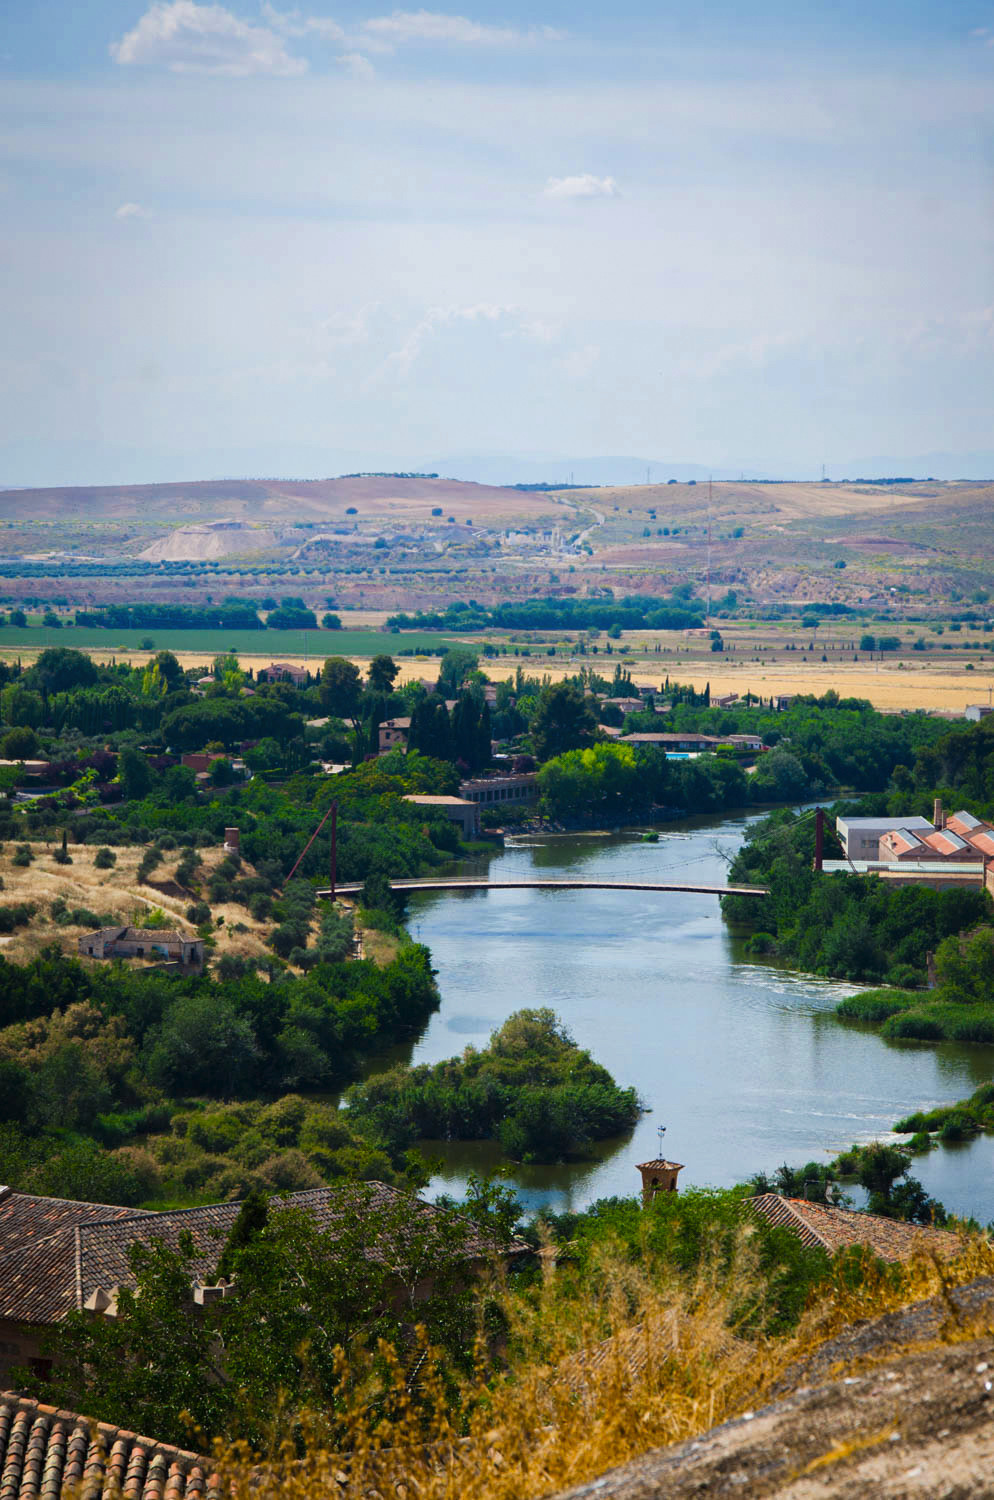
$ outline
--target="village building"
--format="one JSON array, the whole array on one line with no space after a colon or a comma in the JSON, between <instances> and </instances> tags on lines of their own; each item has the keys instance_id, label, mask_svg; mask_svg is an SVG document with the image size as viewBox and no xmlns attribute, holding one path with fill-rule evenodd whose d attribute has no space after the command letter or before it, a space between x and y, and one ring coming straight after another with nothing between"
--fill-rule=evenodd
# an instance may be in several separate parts
<instances>
[{"instance_id":1,"label":"village building","mask_svg":"<svg viewBox=\"0 0 994 1500\"><path fill-rule=\"evenodd\" d=\"M481 807L510 803L516 804L534 802L538 797L538 785L536 772L521 772L482 776L460 782L459 791L460 797Z\"/></svg>"},{"instance_id":2,"label":"village building","mask_svg":"<svg viewBox=\"0 0 994 1500\"><path fill-rule=\"evenodd\" d=\"M305 668L295 666L289 663L281 662L274 662L268 666L260 669L257 675L259 681L287 681L298 687L306 687L308 680L308 674Z\"/></svg>"},{"instance_id":3,"label":"village building","mask_svg":"<svg viewBox=\"0 0 994 1500\"><path fill-rule=\"evenodd\" d=\"M966 707L964 717L969 721L978 722L994 713L994 705L973 704Z\"/></svg>"},{"instance_id":4,"label":"village building","mask_svg":"<svg viewBox=\"0 0 994 1500\"><path fill-rule=\"evenodd\" d=\"M47 1332L73 1311L87 1311L110 1319L116 1315L119 1289L137 1287L129 1253L134 1245L160 1241L175 1250L187 1235L194 1251L190 1262L192 1311L232 1295L231 1283L217 1282L217 1265L242 1205L232 1202L160 1212L43 1197L0 1186L0 1381L13 1368L26 1366L44 1378L52 1369L45 1346ZM350 1202L350 1185L288 1193L278 1202L309 1211L318 1231L333 1231L345 1215L407 1203L412 1214L432 1215L432 1205L383 1183L351 1184L357 1196ZM465 1249L467 1266L481 1265L492 1249L475 1231L469 1231ZM527 1247L515 1241L509 1254L525 1254Z\"/></svg>"},{"instance_id":5,"label":"village building","mask_svg":"<svg viewBox=\"0 0 994 1500\"><path fill-rule=\"evenodd\" d=\"M48 775L51 769L51 764L48 760L28 759L19 760L9 759L0 759L0 769L15 769L25 777L34 778L42 778Z\"/></svg>"},{"instance_id":6,"label":"village building","mask_svg":"<svg viewBox=\"0 0 994 1500\"><path fill-rule=\"evenodd\" d=\"M475 837L479 831L479 808L476 802L461 797L438 795L406 794L403 799L405 802L439 811L459 825L463 836L468 838Z\"/></svg>"},{"instance_id":7,"label":"village building","mask_svg":"<svg viewBox=\"0 0 994 1500\"><path fill-rule=\"evenodd\" d=\"M617 708L623 714L642 712L645 706L641 698L637 697L618 697L601 699L603 705Z\"/></svg>"},{"instance_id":8,"label":"village building","mask_svg":"<svg viewBox=\"0 0 994 1500\"><path fill-rule=\"evenodd\" d=\"M864 1246L882 1259L891 1262L907 1260L918 1248L948 1259L963 1249L963 1238L951 1232L866 1213L843 1209L822 1203L767 1193L747 1200L751 1209L772 1225L788 1229L808 1248L822 1248L829 1254L856 1246Z\"/></svg>"},{"instance_id":9,"label":"village building","mask_svg":"<svg viewBox=\"0 0 994 1500\"><path fill-rule=\"evenodd\" d=\"M175 931L124 926L106 928L79 936L77 947L80 955L97 959L132 958L160 958L177 967L202 968L204 961L204 940Z\"/></svg>"},{"instance_id":10,"label":"village building","mask_svg":"<svg viewBox=\"0 0 994 1500\"><path fill-rule=\"evenodd\" d=\"M994 828L963 810L947 817L939 799L935 801L932 823L921 817L888 820L874 819L837 819L837 825L847 858L841 861L823 861L821 869L826 873L850 872L865 875L875 875L891 884L922 885L939 890L959 886L988 889L994 895ZM851 851L854 847L866 852L855 855Z\"/></svg>"},{"instance_id":11,"label":"village building","mask_svg":"<svg viewBox=\"0 0 994 1500\"><path fill-rule=\"evenodd\" d=\"M382 755L398 748L406 748L410 730L411 722L411 717L396 717L381 722L378 729L378 753Z\"/></svg>"},{"instance_id":12,"label":"village building","mask_svg":"<svg viewBox=\"0 0 994 1500\"><path fill-rule=\"evenodd\" d=\"M918 815L906 817L836 817L836 830L846 858L853 860L878 860L881 837L897 830L928 833L934 832L934 825L927 819Z\"/></svg>"},{"instance_id":13,"label":"village building","mask_svg":"<svg viewBox=\"0 0 994 1500\"><path fill-rule=\"evenodd\" d=\"M697 754L714 750L720 745L727 742L721 738L691 732L677 733L637 732L621 736L620 743L635 745L649 745L658 747L668 753L685 754Z\"/></svg>"}]
</instances>

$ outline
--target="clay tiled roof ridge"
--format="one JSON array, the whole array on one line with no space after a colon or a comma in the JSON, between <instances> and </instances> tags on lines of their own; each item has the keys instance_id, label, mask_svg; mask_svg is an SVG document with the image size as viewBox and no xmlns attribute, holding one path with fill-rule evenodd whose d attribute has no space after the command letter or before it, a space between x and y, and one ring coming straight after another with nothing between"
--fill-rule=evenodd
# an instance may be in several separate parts
<instances>
[{"instance_id":1,"label":"clay tiled roof ridge","mask_svg":"<svg viewBox=\"0 0 994 1500\"><path fill-rule=\"evenodd\" d=\"M831 1254L848 1246L865 1245L882 1258L891 1261L903 1259L910 1255L916 1242L927 1242L941 1254L954 1255L962 1245L962 1237L951 1231L812 1201L768 1193L747 1201L771 1224L789 1228L808 1246L819 1245Z\"/></svg>"},{"instance_id":2,"label":"clay tiled roof ridge","mask_svg":"<svg viewBox=\"0 0 994 1500\"><path fill-rule=\"evenodd\" d=\"M789 1228L810 1248L820 1248L830 1251L829 1243L801 1216L797 1213L794 1205L799 1200L789 1200L776 1193L765 1193L746 1201L773 1226Z\"/></svg>"},{"instance_id":3,"label":"clay tiled roof ridge","mask_svg":"<svg viewBox=\"0 0 994 1500\"><path fill-rule=\"evenodd\" d=\"M213 1500L221 1494L221 1483L209 1460L198 1454L73 1412L49 1406L13 1391L0 1393L0 1464L4 1496L49 1497L83 1488L83 1493L137 1497L168 1494L174 1500Z\"/></svg>"}]
</instances>

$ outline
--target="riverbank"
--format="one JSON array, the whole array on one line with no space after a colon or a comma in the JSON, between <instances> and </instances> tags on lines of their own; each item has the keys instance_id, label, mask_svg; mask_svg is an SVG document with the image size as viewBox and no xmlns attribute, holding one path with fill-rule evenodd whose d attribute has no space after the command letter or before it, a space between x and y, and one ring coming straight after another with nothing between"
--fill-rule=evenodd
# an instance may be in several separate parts
<instances>
[{"instance_id":1,"label":"riverbank","mask_svg":"<svg viewBox=\"0 0 994 1500\"><path fill-rule=\"evenodd\" d=\"M829 1161L853 1144L890 1136L894 1122L915 1110L951 1104L971 1093L994 1074L994 1047L891 1042L862 1027L839 1025L834 1007L859 986L801 973L746 954L744 941L722 917L715 897L603 891L489 892L412 896L408 922L414 937L430 946L442 1004L418 1041L374 1060L365 1076L396 1063L436 1063L485 1044L510 1013L525 1006L549 1006L622 1087L635 1087L649 1107L630 1137L600 1143L591 1161L560 1166L513 1167L511 1178L528 1211L546 1205L560 1212L640 1188L636 1164L659 1154L657 1127L665 1125L664 1154L685 1164L680 1183L732 1186L783 1162ZM623 880L725 882L729 863L757 814L660 824L658 843L643 843L638 832L531 835L460 869L463 875L490 873L494 879L561 878ZM985 1137L955 1151L933 1152L913 1168L931 1194L956 1213L994 1219L993 1146ZM471 1172L492 1170L502 1159L492 1142L429 1143L425 1149L442 1160L430 1191L460 1195Z\"/></svg>"}]
</instances>

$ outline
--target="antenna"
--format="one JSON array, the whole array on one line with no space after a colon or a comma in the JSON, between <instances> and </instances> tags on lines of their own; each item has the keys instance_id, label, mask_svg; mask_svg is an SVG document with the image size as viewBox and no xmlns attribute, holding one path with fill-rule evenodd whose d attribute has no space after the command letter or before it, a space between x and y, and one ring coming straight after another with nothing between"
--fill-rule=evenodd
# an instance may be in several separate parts
<instances>
[{"instance_id":1,"label":"antenna","mask_svg":"<svg viewBox=\"0 0 994 1500\"><path fill-rule=\"evenodd\" d=\"M646 484L649 485L651 481L651 466L647 466L646 473Z\"/></svg>"}]
</instances>

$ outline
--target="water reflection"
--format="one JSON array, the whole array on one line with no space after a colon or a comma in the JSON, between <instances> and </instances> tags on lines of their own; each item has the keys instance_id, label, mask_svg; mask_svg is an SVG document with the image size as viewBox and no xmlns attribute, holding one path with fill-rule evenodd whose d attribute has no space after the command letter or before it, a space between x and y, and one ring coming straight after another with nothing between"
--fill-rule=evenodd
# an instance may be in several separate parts
<instances>
[{"instance_id":1,"label":"water reflection","mask_svg":"<svg viewBox=\"0 0 994 1500\"><path fill-rule=\"evenodd\" d=\"M443 1002L418 1042L376 1060L376 1069L397 1061L434 1062L459 1053L469 1042L480 1047L511 1012L525 1006L550 1005L622 1085L635 1085L650 1109L626 1141L604 1143L595 1160L563 1166L513 1169L525 1201L561 1209L637 1189L635 1162L657 1154L657 1124L667 1125L666 1152L686 1164L682 1182L730 1184L761 1168L816 1159L887 1131L901 1115L966 1096L993 1073L994 1048L885 1041L868 1028L838 1024L833 1006L855 987L794 973L744 956L742 941L722 922L716 898L689 894L604 891L511 891L419 895L411 899L410 926L432 950ZM473 865L497 880L551 874L577 878L723 881L748 817L663 825L658 843L644 844L635 835L563 836L518 844ZM935 1151L921 1166L928 1189L957 1211L994 1219L991 1142L984 1140L955 1155ZM459 1193L469 1171L495 1166L500 1155L487 1143L451 1143L434 1149L445 1159L433 1189Z\"/></svg>"}]
</instances>

